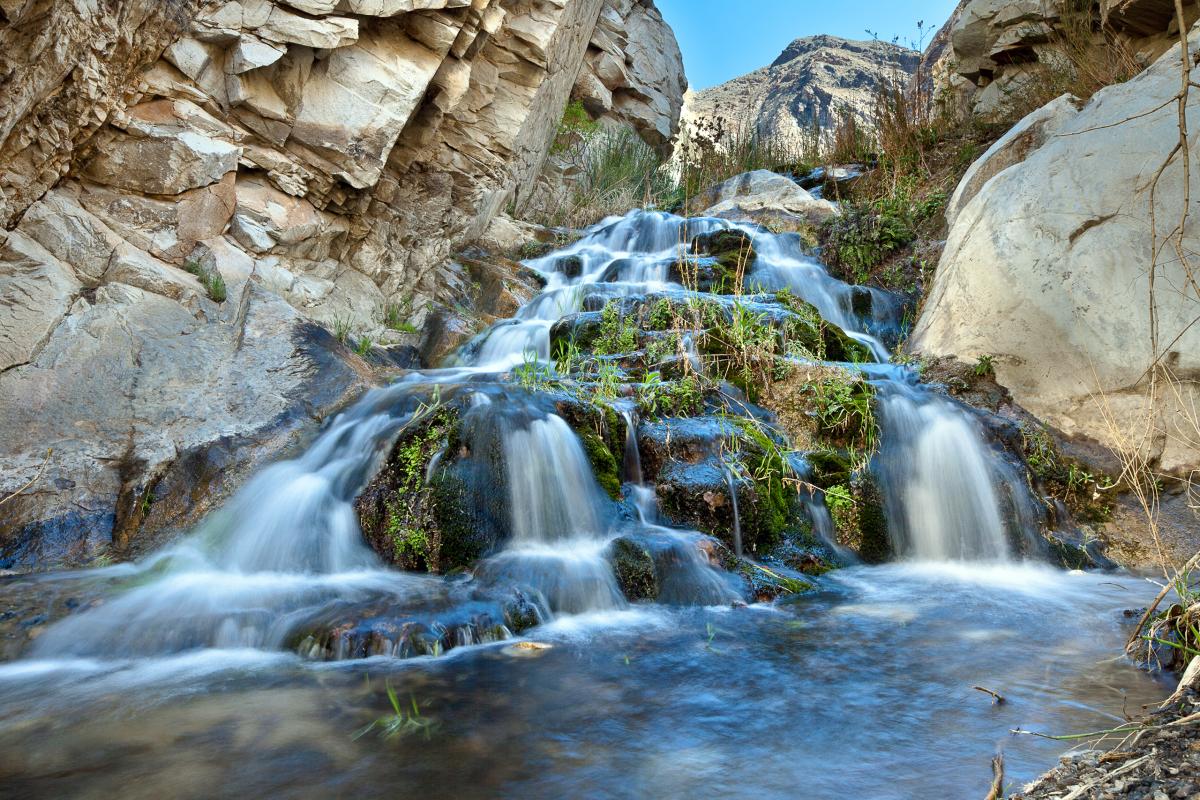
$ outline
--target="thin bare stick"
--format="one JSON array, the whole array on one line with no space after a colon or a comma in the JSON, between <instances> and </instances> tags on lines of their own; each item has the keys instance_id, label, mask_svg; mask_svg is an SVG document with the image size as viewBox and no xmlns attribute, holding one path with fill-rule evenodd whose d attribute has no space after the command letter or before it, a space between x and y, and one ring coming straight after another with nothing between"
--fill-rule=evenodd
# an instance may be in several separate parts
<instances>
[{"instance_id":1,"label":"thin bare stick","mask_svg":"<svg viewBox=\"0 0 1200 800\"><path fill-rule=\"evenodd\" d=\"M1006 698L994 691L981 686L974 686L973 689L989 695L993 698L993 703L996 705L1000 705L1006 703Z\"/></svg>"},{"instance_id":2,"label":"thin bare stick","mask_svg":"<svg viewBox=\"0 0 1200 800\"><path fill-rule=\"evenodd\" d=\"M993 778L989 792L986 796L985 800L1000 800L1003 795L1004 763L1003 754L998 754L992 760Z\"/></svg>"},{"instance_id":3,"label":"thin bare stick","mask_svg":"<svg viewBox=\"0 0 1200 800\"><path fill-rule=\"evenodd\" d=\"M43 473L53 452L52 448L47 450L47 453L42 462L38 471L32 479L15 491L8 495L0 499L0 505L2 505L10 500L23 493L38 481Z\"/></svg>"}]
</instances>

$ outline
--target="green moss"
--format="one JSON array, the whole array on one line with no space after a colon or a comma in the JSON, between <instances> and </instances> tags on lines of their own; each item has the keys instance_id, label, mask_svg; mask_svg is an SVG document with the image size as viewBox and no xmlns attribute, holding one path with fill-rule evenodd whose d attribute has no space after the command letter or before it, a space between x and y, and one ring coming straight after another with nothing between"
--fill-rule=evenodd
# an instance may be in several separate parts
<instances>
[{"instance_id":1,"label":"green moss","mask_svg":"<svg viewBox=\"0 0 1200 800\"><path fill-rule=\"evenodd\" d=\"M633 601L657 599L660 591L653 558L648 550L629 538L623 537L612 542L610 557L618 584L627 599Z\"/></svg>"},{"instance_id":2,"label":"green moss","mask_svg":"<svg viewBox=\"0 0 1200 800\"><path fill-rule=\"evenodd\" d=\"M622 496L621 490L620 467L610 448L599 435L589 430L579 430L578 433L599 484L612 499L619 500Z\"/></svg>"},{"instance_id":3,"label":"green moss","mask_svg":"<svg viewBox=\"0 0 1200 800\"><path fill-rule=\"evenodd\" d=\"M593 352L597 355L622 355L636 351L638 343L638 331L631 318L623 315L620 300L611 300L605 306L601 315L600 327L597 335L591 344Z\"/></svg>"}]
</instances>

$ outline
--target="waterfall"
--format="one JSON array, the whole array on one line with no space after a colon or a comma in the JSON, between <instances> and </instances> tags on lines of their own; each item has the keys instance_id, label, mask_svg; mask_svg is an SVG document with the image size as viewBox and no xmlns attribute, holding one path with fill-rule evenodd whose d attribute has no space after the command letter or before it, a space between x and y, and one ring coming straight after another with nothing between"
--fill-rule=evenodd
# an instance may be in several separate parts
<instances>
[{"instance_id":1,"label":"waterfall","mask_svg":"<svg viewBox=\"0 0 1200 800\"><path fill-rule=\"evenodd\" d=\"M553 414L505 432L503 445L513 539L505 551L482 565L479 574L486 580L504 579L526 587L540 594L546 608L554 613L580 613L621 608L625 603L605 553L609 539L599 511L603 500L580 440L562 418Z\"/></svg>"},{"instance_id":2,"label":"waterfall","mask_svg":"<svg viewBox=\"0 0 1200 800\"><path fill-rule=\"evenodd\" d=\"M889 519L898 551L911 558L940 561L999 561L1008 559L1010 550L995 484L1002 478L993 463L995 458L986 448L968 416L949 402L921 390L894 382L880 383L879 415L885 435L880 461Z\"/></svg>"}]
</instances>

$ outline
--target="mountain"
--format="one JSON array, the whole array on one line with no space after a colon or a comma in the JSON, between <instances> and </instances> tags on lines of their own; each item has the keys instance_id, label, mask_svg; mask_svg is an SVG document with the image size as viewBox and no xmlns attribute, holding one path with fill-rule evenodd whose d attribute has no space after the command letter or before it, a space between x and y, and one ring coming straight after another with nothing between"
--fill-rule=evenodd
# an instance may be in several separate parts
<instances>
[{"instance_id":1,"label":"mountain","mask_svg":"<svg viewBox=\"0 0 1200 800\"><path fill-rule=\"evenodd\" d=\"M875 90L884 78L906 83L916 71L920 53L894 44L877 41L853 41L826 35L795 39L770 65L711 88L689 94L686 98L683 123L686 136L709 131L739 132L749 128L761 136L799 142L812 131L814 120L825 130L832 128L842 113L849 110L864 124L870 122Z\"/></svg>"}]
</instances>

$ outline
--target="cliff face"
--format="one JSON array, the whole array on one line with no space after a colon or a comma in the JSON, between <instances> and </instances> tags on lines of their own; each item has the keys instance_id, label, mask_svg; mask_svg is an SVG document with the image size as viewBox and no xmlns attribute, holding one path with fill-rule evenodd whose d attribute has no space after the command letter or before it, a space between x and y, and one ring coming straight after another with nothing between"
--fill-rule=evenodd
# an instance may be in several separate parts
<instances>
[{"instance_id":1,"label":"cliff face","mask_svg":"<svg viewBox=\"0 0 1200 800\"><path fill-rule=\"evenodd\" d=\"M37 476L34 488L0 507L0 565L86 560L117 539L127 543L148 519L164 529L187 517L168 485L202 473L219 482L233 477L364 385L364 365L319 326L381 343L436 348L455 321L448 307L470 289L472 279L448 257L480 234L507 203L519 208L538 177L569 95L600 86L598 112L637 129L658 147L676 132L684 85L678 47L651 0L117 0L101 3L0 1L0 304L0 498Z\"/></svg>"},{"instance_id":2,"label":"cliff face","mask_svg":"<svg viewBox=\"0 0 1200 800\"><path fill-rule=\"evenodd\" d=\"M1043 79L1061 57L1059 44L1066 33L1071 48L1081 52L1109 41L1119 43L1141 68L1151 64L1177 41L1174 0L1100 0L1096 2L1025 0L965 0L951 21L949 29L953 75L947 75L947 83L957 90L966 86L966 92L958 92L969 110L983 117L1003 116L1010 96L1021 93L1023 85ZM1200 14L1195 3L1185 3L1185 16L1190 26Z\"/></svg>"},{"instance_id":3,"label":"cliff face","mask_svg":"<svg viewBox=\"0 0 1200 800\"><path fill-rule=\"evenodd\" d=\"M798 39L791 43L771 65L711 88L690 95L685 112L685 129L702 133L715 129L731 134L747 129L764 137L789 142L800 142L810 135L815 123L827 130L835 126L841 113L853 113L861 123L870 124L876 89L883 80L907 81L915 71L920 55L914 51L887 43L850 41L831 36L817 36Z\"/></svg>"}]
</instances>

